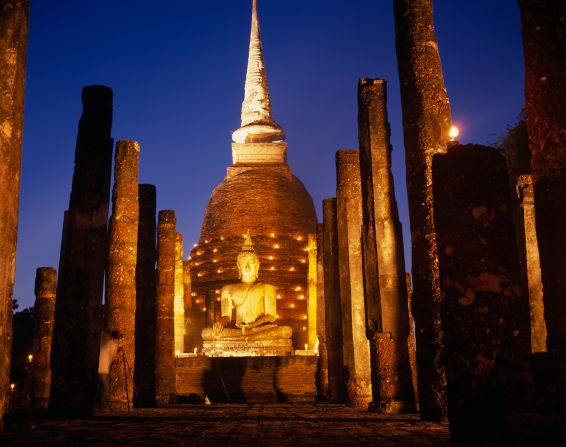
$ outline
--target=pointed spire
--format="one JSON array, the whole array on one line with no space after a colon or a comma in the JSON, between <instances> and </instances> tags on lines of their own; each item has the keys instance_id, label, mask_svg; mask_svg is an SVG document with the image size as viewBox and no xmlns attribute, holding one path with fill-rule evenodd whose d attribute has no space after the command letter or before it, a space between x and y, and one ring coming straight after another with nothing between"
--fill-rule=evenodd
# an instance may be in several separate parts
<instances>
[{"instance_id":1,"label":"pointed spire","mask_svg":"<svg viewBox=\"0 0 566 447\"><path fill-rule=\"evenodd\" d=\"M256 121L263 121L272 120L271 115L271 106L264 61L262 44L260 35L259 22L257 8L257 0L253 0L251 29L248 62L245 86L245 97L242 105L241 122L242 127Z\"/></svg>"},{"instance_id":2,"label":"pointed spire","mask_svg":"<svg viewBox=\"0 0 566 447\"><path fill-rule=\"evenodd\" d=\"M253 0L252 9L252 16L248 62L245 85L245 96L242 104L241 119L241 128L233 132L233 141L243 143L249 140L250 134L252 140L264 140L275 141L284 139L284 132L271 116L271 105L263 54L257 6L257 0Z\"/></svg>"}]
</instances>

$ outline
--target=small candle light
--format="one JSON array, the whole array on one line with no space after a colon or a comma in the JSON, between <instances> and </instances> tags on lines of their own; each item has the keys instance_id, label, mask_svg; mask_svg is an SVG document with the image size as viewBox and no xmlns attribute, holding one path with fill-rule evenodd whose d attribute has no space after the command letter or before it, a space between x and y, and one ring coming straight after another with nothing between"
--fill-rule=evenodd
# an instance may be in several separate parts
<instances>
[{"instance_id":1,"label":"small candle light","mask_svg":"<svg viewBox=\"0 0 566 447\"><path fill-rule=\"evenodd\" d=\"M305 351L308 351L308 344L305 344L304 347L305 347Z\"/></svg>"},{"instance_id":2,"label":"small candle light","mask_svg":"<svg viewBox=\"0 0 566 447\"><path fill-rule=\"evenodd\" d=\"M181 352L180 350L176 350L176 356L178 356L182 353Z\"/></svg>"},{"instance_id":3,"label":"small candle light","mask_svg":"<svg viewBox=\"0 0 566 447\"><path fill-rule=\"evenodd\" d=\"M198 349L197 347L194 347L193 352L196 356Z\"/></svg>"},{"instance_id":4,"label":"small candle light","mask_svg":"<svg viewBox=\"0 0 566 447\"><path fill-rule=\"evenodd\" d=\"M454 126L451 126L449 133L450 141L455 141L455 140L459 135L459 131L458 127Z\"/></svg>"},{"instance_id":5,"label":"small candle light","mask_svg":"<svg viewBox=\"0 0 566 447\"><path fill-rule=\"evenodd\" d=\"M28 357L28 361L31 363L33 359L33 355L31 354L29 354Z\"/></svg>"},{"instance_id":6,"label":"small candle light","mask_svg":"<svg viewBox=\"0 0 566 447\"><path fill-rule=\"evenodd\" d=\"M11 383L10 386L10 390L13 391L14 391L16 386L15 383Z\"/></svg>"}]
</instances>

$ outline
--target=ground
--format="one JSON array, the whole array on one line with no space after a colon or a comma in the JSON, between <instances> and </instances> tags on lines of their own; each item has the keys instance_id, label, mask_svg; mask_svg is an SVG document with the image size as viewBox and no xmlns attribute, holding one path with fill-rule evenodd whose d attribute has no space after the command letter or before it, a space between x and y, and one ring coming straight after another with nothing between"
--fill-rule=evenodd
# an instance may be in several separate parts
<instances>
[{"instance_id":1,"label":"ground","mask_svg":"<svg viewBox=\"0 0 566 447\"><path fill-rule=\"evenodd\" d=\"M134 415L108 416L99 416L89 419L49 419L9 416L6 421L6 431L0 434L0 445L5 446L13 445L106 446L112 445L143 446L165 445L170 446L294 446L431 446L440 447L449 445L448 424L420 422L417 415L385 416L341 405L296 403L298 404L242 404L178 405L166 408L143 409Z\"/></svg>"}]
</instances>

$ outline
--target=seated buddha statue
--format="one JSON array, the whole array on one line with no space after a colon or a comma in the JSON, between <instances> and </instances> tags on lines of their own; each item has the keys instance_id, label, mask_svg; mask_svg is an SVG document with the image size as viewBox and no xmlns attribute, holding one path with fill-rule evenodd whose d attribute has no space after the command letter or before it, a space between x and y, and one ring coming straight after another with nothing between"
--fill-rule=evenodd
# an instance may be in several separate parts
<instances>
[{"instance_id":1,"label":"seated buddha statue","mask_svg":"<svg viewBox=\"0 0 566 447\"><path fill-rule=\"evenodd\" d=\"M248 231L245 237L245 243L237 259L237 264L241 282L224 286L221 290L221 320L214 323L212 327L205 328L201 334L204 341L218 340L229 341L247 341L285 339L290 339L292 335L292 328L287 326L279 326L273 323L276 318L276 290L273 285L257 282L260 263ZM232 310L234 306L236 310L235 322L232 322Z\"/></svg>"}]
</instances>

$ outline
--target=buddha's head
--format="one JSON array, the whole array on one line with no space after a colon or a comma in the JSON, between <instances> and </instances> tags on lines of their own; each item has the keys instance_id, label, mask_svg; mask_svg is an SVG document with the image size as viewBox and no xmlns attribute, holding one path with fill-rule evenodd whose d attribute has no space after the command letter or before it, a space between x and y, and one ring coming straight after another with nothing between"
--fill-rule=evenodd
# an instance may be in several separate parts
<instances>
[{"instance_id":1,"label":"buddha's head","mask_svg":"<svg viewBox=\"0 0 566 447\"><path fill-rule=\"evenodd\" d=\"M239 272L239 278L245 283L252 283L256 281L258 277L260 262L252 242L251 237L248 231L245 237L245 243L237 259L237 264Z\"/></svg>"}]
</instances>

